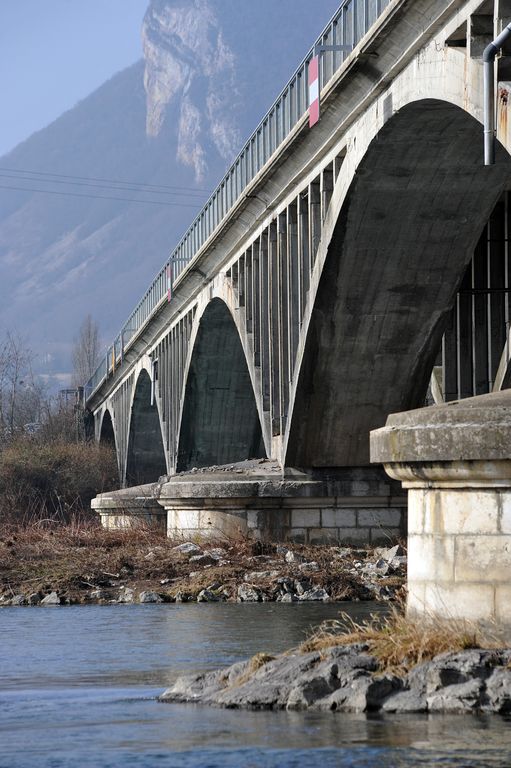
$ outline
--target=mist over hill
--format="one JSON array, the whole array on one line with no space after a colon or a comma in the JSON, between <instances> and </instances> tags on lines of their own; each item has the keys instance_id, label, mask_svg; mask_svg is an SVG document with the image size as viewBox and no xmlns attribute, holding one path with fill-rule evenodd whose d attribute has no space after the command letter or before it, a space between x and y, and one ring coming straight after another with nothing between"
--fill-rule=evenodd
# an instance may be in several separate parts
<instances>
[{"instance_id":1,"label":"mist over hill","mask_svg":"<svg viewBox=\"0 0 511 768\"><path fill-rule=\"evenodd\" d=\"M0 159L0 327L19 330L38 354L37 370L65 383L69 372L71 342L88 311L99 324L104 343L110 342L243 144L338 5L337 0L323 0L314 4L300 0L259 1L237 0L151 0L142 27L141 61L117 74L79 104Z\"/></svg>"}]
</instances>

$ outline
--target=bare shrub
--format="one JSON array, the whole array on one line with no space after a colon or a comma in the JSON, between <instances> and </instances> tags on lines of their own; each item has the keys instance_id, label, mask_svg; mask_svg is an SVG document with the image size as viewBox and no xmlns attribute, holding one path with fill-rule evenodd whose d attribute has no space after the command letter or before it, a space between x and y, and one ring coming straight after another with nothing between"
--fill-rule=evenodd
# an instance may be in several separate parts
<instances>
[{"instance_id":1,"label":"bare shrub","mask_svg":"<svg viewBox=\"0 0 511 768\"><path fill-rule=\"evenodd\" d=\"M300 652L320 651L330 647L362 643L366 644L370 653L378 659L380 669L403 675L416 665L429 660L444 652L463 650L469 648L485 648L502 647L497 633L469 621L435 617L411 618L405 615L402 608L394 607L388 616L374 615L368 620L358 624L346 613L341 614L340 620L331 620L323 623L300 647Z\"/></svg>"},{"instance_id":2,"label":"bare shrub","mask_svg":"<svg viewBox=\"0 0 511 768\"><path fill-rule=\"evenodd\" d=\"M90 501L97 493L117 487L118 482L115 452L111 447L88 443L73 443L60 440L45 442L26 437L15 440L3 450L0 459L0 515L3 520L29 521L47 519L69 522L76 515L93 516L89 509Z\"/></svg>"},{"instance_id":3,"label":"bare shrub","mask_svg":"<svg viewBox=\"0 0 511 768\"><path fill-rule=\"evenodd\" d=\"M33 354L27 346L21 336L8 330L5 335L0 338L0 445L4 444L24 433L26 426L39 422L44 395L44 385L34 377L32 370Z\"/></svg>"}]
</instances>

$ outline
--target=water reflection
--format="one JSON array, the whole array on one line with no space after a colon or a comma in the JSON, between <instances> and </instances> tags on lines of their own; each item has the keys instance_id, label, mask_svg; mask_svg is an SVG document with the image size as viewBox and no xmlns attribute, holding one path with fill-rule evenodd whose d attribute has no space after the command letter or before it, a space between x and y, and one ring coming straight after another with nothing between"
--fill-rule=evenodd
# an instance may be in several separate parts
<instances>
[{"instance_id":1,"label":"water reflection","mask_svg":"<svg viewBox=\"0 0 511 768\"><path fill-rule=\"evenodd\" d=\"M86 606L63 608L0 608L0 628L2 636L0 659L6 662L0 665L0 687L27 685L83 685L94 684L131 685L144 684L164 687L184 671L200 671L226 665L261 651L276 653L301 642L310 628L325 619L337 617L340 611L339 604L280 605L269 604L217 604ZM345 606L360 616L382 608L368 603L350 604Z\"/></svg>"},{"instance_id":2,"label":"water reflection","mask_svg":"<svg viewBox=\"0 0 511 768\"><path fill-rule=\"evenodd\" d=\"M242 712L158 703L154 698L179 673L228 664L262 650L275 653L301 641L308 626L338 614L339 605L198 605L128 606L52 609L1 609L0 614L0 768L100 766L106 768L160 766L195 767L210 766L322 766L507 766L511 765L511 727L503 718L402 716L370 717L330 713ZM372 610L374 606L350 604L356 618Z\"/></svg>"}]
</instances>

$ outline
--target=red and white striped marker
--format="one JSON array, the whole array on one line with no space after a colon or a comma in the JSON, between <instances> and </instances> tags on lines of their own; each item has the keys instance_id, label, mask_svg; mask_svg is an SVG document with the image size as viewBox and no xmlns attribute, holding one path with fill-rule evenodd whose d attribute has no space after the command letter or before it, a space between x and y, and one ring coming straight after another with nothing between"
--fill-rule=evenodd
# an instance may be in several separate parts
<instances>
[{"instance_id":1,"label":"red and white striped marker","mask_svg":"<svg viewBox=\"0 0 511 768\"><path fill-rule=\"evenodd\" d=\"M310 61L308 69L309 91L309 127L311 128L319 121L320 111L319 86L319 57L315 56Z\"/></svg>"},{"instance_id":2,"label":"red and white striped marker","mask_svg":"<svg viewBox=\"0 0 511 768\"><path fill-rule=\"evenodd\" d=\"M168 302L172 301L171 300L172 284L172 266L173 265L169 264L166 269L167 275L167 294Z\"/></svg>"}]
</instances>

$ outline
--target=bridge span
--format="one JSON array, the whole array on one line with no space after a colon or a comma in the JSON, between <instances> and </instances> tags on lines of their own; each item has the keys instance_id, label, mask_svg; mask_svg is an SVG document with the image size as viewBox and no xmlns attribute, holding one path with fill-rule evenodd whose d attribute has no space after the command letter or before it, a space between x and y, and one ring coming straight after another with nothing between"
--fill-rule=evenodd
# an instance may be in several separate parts
<instances>
[{"instance_id":1,"label":"bridge span","mask_svg":"<svg viewBox=\"0 0 511 768\"><path fill-rule=\"evenodd\" d=\"M483 49L511 19L510 0L345 0L140 301L86 388L87 406L94 415L96 439L115 442L122 486L137 486L207 467L266 458L281 468L281 480L297 469L293 499L301 482L309 500L287 524L286 532L308 540L331 520L331 539L371 536L378 523L394 537L402 530L405 500L377 466L370 467L369 432L384 425L390 413L504 389L509 383L510 271L509 237L511 120L507 117L511 60L505 47L495 64L497 139L496 165L483 166ZM309 129L307 108L308 64L317 46L326 48L320 55L321 120ZM180 510L195 522L168 525L190 532L203 527L196 507L186 506L181 493ZM272 509L297 506L271 481ZM330 50L339 44L352 50Z\"/></svg>"}]
</instances>

